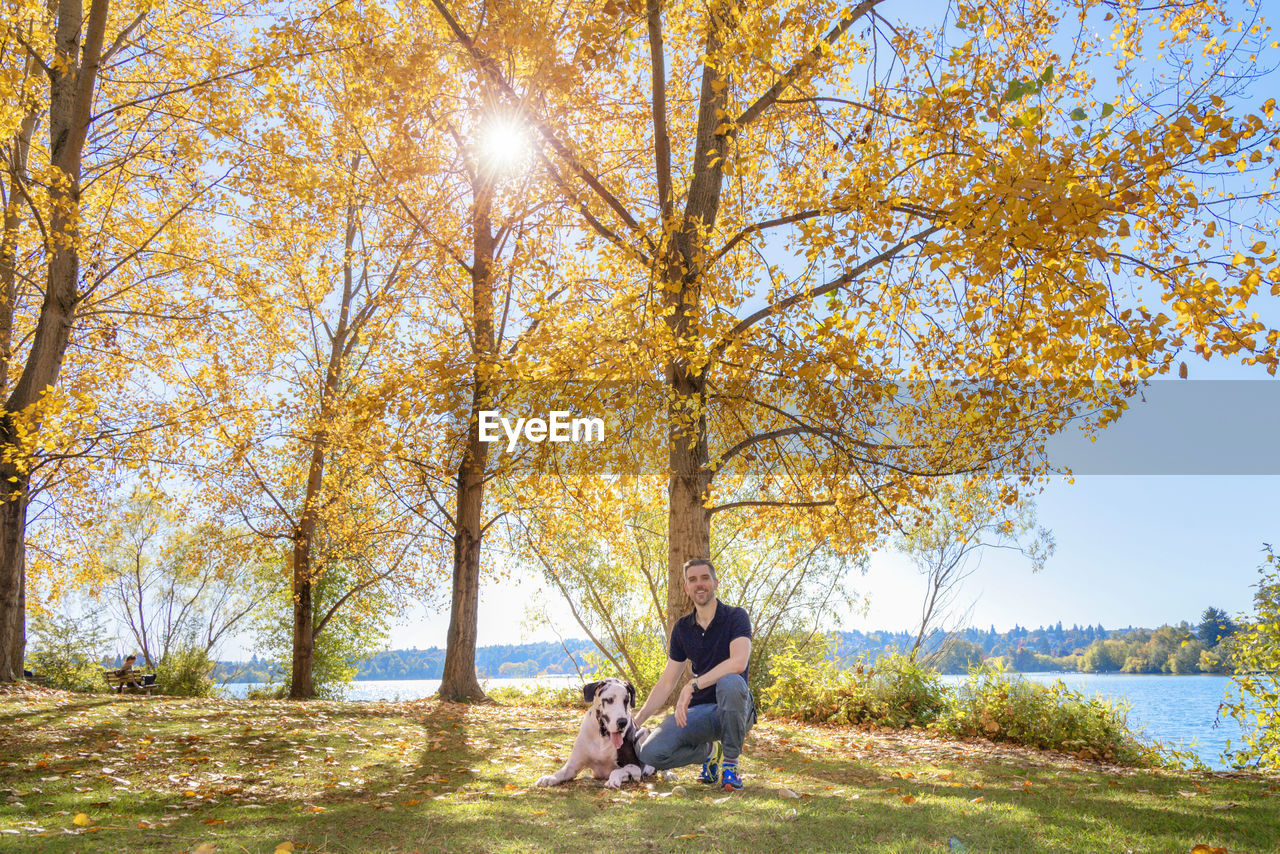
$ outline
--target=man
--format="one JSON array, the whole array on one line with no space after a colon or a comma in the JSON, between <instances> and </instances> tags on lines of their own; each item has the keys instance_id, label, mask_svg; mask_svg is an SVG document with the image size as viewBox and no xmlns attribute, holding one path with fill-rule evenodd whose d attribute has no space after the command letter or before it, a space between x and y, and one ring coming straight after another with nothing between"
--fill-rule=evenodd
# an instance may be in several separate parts
<instances>
[{"instance_id":1,"label":"man","mask_svg":"<svg viewBox=\"0 0 1280 854\"><path fill-rule=\"evenodd\" d=\"M695 557L683 566L685 593L694 601L694 611L677 621L671 633L668 663L645 703L635 715L636 726L666 704L687 663L691 665L694 678L681 689L673 712L638 747L640 761L659 770L703 762L699 781L729 790L742 789L737 765L745 735L755 721L755 712L747 681L751 642L751 623L745 609L724 605L714 596L719 583L711 561Z\"/></svg>"}]
</instances>

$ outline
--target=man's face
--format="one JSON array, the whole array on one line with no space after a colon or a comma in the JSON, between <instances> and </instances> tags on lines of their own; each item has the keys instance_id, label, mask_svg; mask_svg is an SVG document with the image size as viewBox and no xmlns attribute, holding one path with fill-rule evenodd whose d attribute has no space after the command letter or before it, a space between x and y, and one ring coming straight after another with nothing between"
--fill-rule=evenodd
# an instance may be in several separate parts
<instances>
[{"instance_id":1,"label":"man's face","mask_svg":"<svg viewBox=\"0 0 1280 854\"><path fill-rule=\"evenodd\" d=\"M685 593L699 606L703 606L713 601L718 584L709 567L705 564L696 564L689 567L685 572Z\"/></svg>"}]
</instances>

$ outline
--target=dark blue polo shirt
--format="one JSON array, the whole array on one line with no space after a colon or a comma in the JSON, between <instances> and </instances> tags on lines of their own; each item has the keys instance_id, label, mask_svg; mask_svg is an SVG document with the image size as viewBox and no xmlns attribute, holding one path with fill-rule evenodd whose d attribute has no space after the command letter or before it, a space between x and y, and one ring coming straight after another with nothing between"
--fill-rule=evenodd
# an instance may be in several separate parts
<instances>
[{"instance_id":1,"label":"dark blue polo shirt","mask_svg":"<svg viewBox=\"0 0 1280 854\"><path fill-rule=\"evenodd\" d=\"M696 622L696 610L678 620L672 629L669 656L675 662L690 661L694 677L708 672L730 657L730 641L742 637L750 639L752 635L749 617L745 609L726 605L716 599L716 611L710 624L705 630ZM715 704L717 688L713 685L698 689L692 697L689 705ZM741 675L749 681L747 670Z\"/></svg>"}]
</instances>

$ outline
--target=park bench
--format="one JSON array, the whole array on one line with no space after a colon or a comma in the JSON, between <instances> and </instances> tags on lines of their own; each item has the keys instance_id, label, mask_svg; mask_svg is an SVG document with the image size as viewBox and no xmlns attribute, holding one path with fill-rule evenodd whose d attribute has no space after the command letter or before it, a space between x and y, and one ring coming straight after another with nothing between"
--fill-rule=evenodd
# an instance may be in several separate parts
<instances>
[{"instance_id":1,"label":"park bench","mask_svg":"<svg viewBox=\"0 0 1280 854\"><path fill-rule=\"evenodd\" d=\"M122 676L111 670L103 670L103 676L108 685L117 693L122 693L126 690L133 692L144 692L149 696L152 690L159 687L155 682L154 674L133 673Z\"/></svg>"}]
</instances>

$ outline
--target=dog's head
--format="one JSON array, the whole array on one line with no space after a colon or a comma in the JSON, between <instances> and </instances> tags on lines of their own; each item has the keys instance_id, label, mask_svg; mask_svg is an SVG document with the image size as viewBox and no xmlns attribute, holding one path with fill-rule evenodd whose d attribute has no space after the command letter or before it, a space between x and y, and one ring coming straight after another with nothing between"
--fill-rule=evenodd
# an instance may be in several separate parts
<instances>
[{"instance_id":1,"label":"dog's head","mask_svg":"<svg viewBox=\"0 0 1280 854\"><path fill-rule=\"evenodd\" d=\"M583 691L585 700L593 703L593 708L602 736L610 740L614 748L622 747L624 734L632 724L631 711L635 701L635 690L632 684L616 678L608 678L584 686Z\"/></svg>"}]
</instances>

